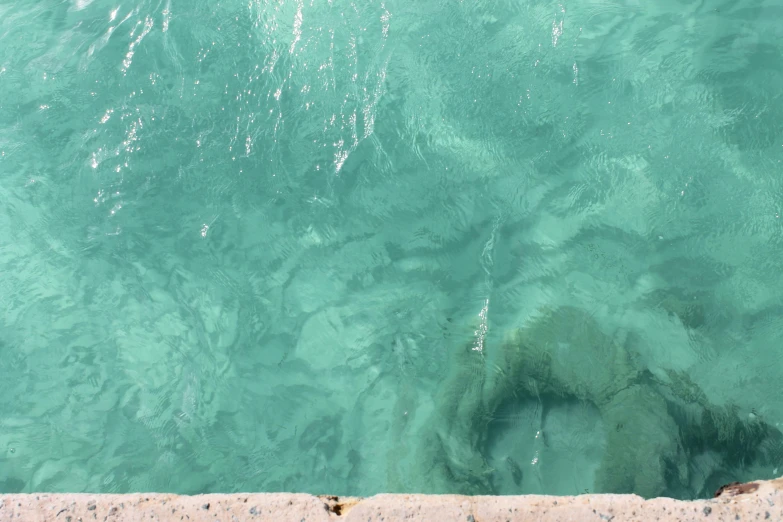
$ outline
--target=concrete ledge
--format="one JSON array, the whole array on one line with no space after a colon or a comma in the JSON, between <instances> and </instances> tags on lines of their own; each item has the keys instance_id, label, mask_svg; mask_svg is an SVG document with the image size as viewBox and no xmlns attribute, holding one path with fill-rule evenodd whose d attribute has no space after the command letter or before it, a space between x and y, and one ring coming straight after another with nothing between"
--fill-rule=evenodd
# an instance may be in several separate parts
<instances>
[{"instance_id":1,"label":"concrete ledge","mask_svg":"<svg viewBox=\"0 0 783 522\"><path fill-rule=\"evenodd\" d=\"M398 520L435 521L498 522L525 520L551 522L576 521L744 521L757 520L783 521L783 478L772 481L733 485L722 489L716 499L693 501L681 501L665 498L646 500L634 495L585 495L573 497L529 496L494 497L490 496L470 497L454 495L396 495L386 494L365 498L315 496L304 494L213 494L194 496L182 496L166 494L94 495L90 494L18 494L0 495L0 521L58 521L63 522L112 521L166 521L215 522L287 520L298 522L343 521L394 521Z\"/></svg>"}]
</instances>

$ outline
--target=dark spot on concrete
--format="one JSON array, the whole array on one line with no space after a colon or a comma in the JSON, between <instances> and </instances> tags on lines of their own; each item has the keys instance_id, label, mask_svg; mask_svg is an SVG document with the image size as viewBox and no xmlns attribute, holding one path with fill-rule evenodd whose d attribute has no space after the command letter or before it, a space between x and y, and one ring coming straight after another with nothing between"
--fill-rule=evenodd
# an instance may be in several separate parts
<instances>
[{"instance_id":1,"label":"dark spot on concrete","mask_svg":"<svg viewBox=\"0 0 783 522\"><path fill-rule=\"evenodd\" d=\"M475 519L473 515L471 514L467 516L467 522L475 522Z\"/></svg>"},{"instance_id":2,"label":"dark spot on concrete","mask_svg":"<svg viewBox=\"0 0 783 522\"><path fill-rule=\"evenodd\" d=\"M357 501L356 499L349 498L341 501L338 496L318 496L324 503L324 508L328 513L332 513L338 516L344 516L350 509L356 505ZM382 513L378 513L379 518ZM383 521L383 518L379 519Z\"/></svg>"},{"instance_id":3,"label":"dark spot on concrete","mask_svg":"<svg viewBox=\"0 0 783 522\"><path fill-rule=\"evenodd\" d=\"M715 496L716 498L722 496L734 496L736 495L752 493L758 490L760 484L751 482L751 483L740 484L739 482L734 482L722 486L716 491Z\"/></svg>"},{"instance_id":4,"label":"dark spot on concrete","mask_svg":"<svg viewBox=\"0 0 783 522\"><path fill-rule=\"evenodd\" d=\"M257 515L257 512L256 507L251 507L249 511L251 515Z\"/></svg>"},{"instance_id":5,"label":"dark spot on concrete","mask_svg":"<svg viewBox=\"0 0 783 522\"><path fill-rule=\"evenodd\" d=\"M96 509L96 505L95 504L91 504L87 506L88 511L89 510L92 511Z\"/></svg>"},{"instance_id":6,"label":"dark spot on concrete","mask_svg":"<svg viewBox=\"0 0 783 522\"><path fill-rule=\"evenodd\" d=\"M210 508L210 503L205 503L207 504L202 505L202 509L207 510L211 509Z\"/></svg>"},{"instance_id":7,"label":"dark spot on concrete","mask_svg":"<svg viewBox=\"0 0 783 522\"><path fill-rule=\"evenodd\" d=\"M769 512L765 512L765 520L770 518L770 516L771 516Z\"/></svg>"},{"instance_id":8,"label":"dark spot on concrete","mask_svg":"<svg viewBox=\"0 0 783 522\"><path fill-rule=\"evenodd\" d=\"M709 506L706 506L703 508L703 512L705 516L707 516L711 514L712 510L713 509Z\"/></svg>"}]
</instances>

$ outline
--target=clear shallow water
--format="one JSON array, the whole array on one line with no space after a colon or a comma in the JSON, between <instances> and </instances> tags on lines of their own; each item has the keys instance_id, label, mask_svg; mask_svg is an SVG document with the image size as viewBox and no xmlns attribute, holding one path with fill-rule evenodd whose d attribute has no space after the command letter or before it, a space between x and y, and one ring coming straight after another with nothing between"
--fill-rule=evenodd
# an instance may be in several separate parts
<instances>
[{"instance_id":1,"label":"clear shallow water","mask_svg":"<svg viewBox=\"0 0 783 522\"><path fill-rule=\"evenodd\" d=\"M0 2L0 453L0 491L295 491L362 495L390 491L572 494L606 489L596 477L610 448L652 438L634 413L621 422L576 392L513 394L480 422L443 422L450 407L465 411L482 392L477 375L501 375L501 342L514 328L530 326L546 310L574 307L633 361L631 365L667 390L687 376L703 404L726 408L749 426L776 428L783 419L780 397L783 302L781 214L783 130L780 4L775 2L469 2L225 1L112 3L103 0ZM778 475L783 456L778 439L750 439L766 448L753 459L738 437L736 453L707 441L686 445L668 472L664 493L684 497L707 495L716 483ZM600 381L601 365L590 366L591 345L576 340L545 342L544 352L575 363L563 373L579 384ZM433 432L472 436L464 461L479 457L481 470L459 462L460 448L427 454ZM670 408L699 409L679 394ZM466 344L474 365L461 374ZM684 439L682 422L669 436Z\"/></svg>"}]
</instances>

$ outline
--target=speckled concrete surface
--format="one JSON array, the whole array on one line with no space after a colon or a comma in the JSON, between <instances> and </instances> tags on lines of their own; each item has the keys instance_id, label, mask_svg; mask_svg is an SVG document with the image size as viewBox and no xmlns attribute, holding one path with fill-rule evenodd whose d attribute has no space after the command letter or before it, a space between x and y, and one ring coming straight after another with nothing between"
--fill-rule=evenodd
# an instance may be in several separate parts
<instances>
[{"instance_id":1,"label":"speckled concrete surface","mask_svg":"<svg viewBox=\"0 0 783 522\"><path fill-rule=\"evenodd\" d=\"M716 499L686 502L663 498L647 500L631 495L587 495L572 497L526 496L504 497L482 497L411 495L378 495L370 498L320 497L303 494L247 494L184 496L161 494L101 495L81 494L20 494L0 495L0 521L52 521L71 522L104 521L227 521L304 521L311 522L343 520L348 521L439 521L498 522L525 520L549 522L580 521L703 521L751 521L760 520L783 521L783 478L772 481L729 486Z\"/></svg>"}]
</instances>

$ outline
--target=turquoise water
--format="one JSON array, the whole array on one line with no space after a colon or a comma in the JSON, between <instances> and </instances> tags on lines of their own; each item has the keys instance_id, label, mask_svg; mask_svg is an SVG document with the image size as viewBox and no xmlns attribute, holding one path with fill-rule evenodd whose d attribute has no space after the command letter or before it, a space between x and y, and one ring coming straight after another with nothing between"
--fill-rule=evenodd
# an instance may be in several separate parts
<instances>
[{"instance_id":1,"label":"turquoise water","mask_svg":"<svg viewBox=\"0 0 783 522\"><path fill-rule=\"evenodd\" d=\"M362 495L401 491L513 494L624 491L686 498L710 495L721 483L783 474L781 375L783 371L783 200L783 52L780 2L495 1L201 0L89 0L0 2L0 491L184 492L283 491Z\"/></svg>"}]
</instances>

